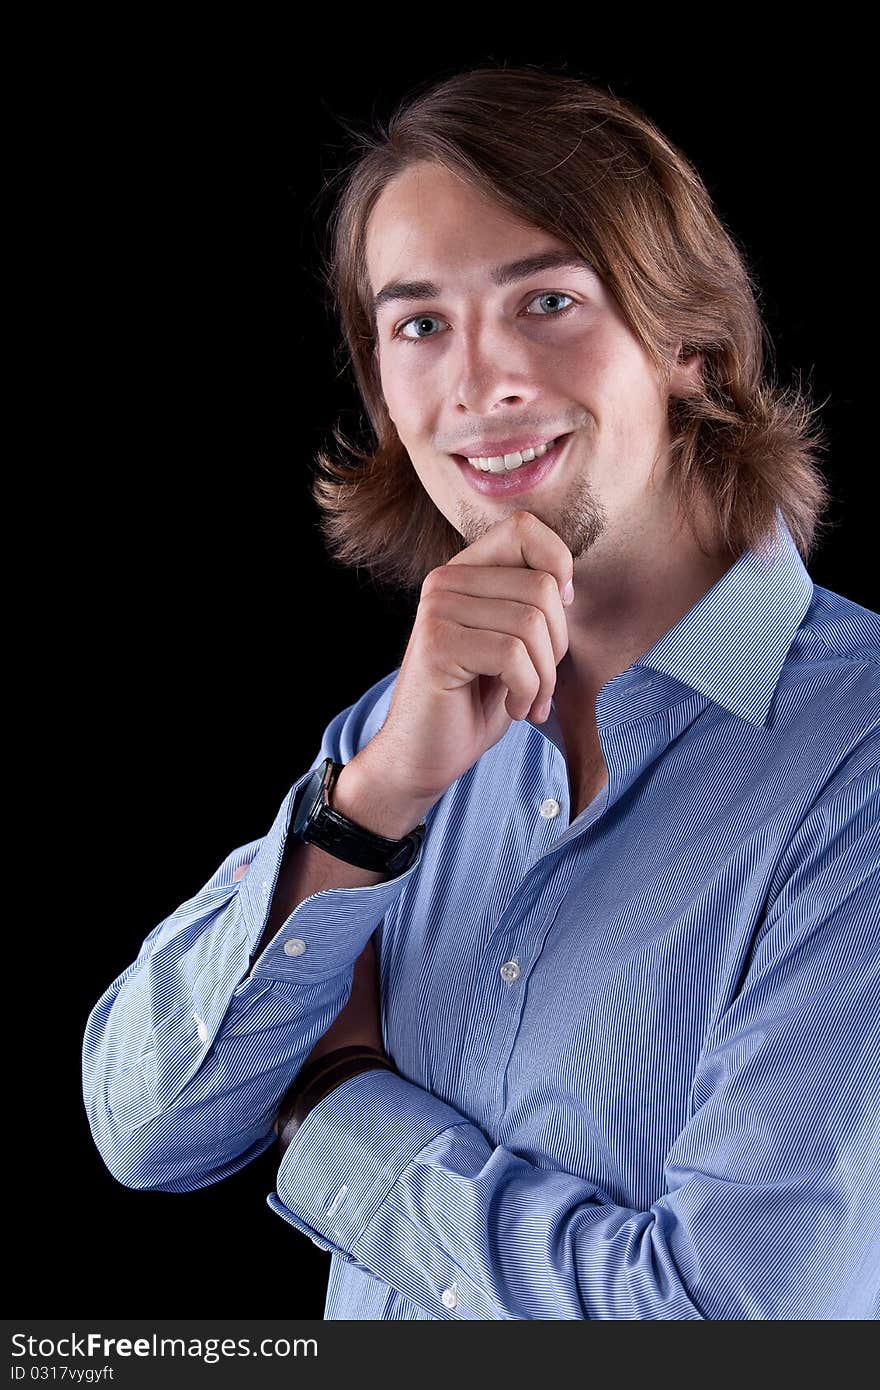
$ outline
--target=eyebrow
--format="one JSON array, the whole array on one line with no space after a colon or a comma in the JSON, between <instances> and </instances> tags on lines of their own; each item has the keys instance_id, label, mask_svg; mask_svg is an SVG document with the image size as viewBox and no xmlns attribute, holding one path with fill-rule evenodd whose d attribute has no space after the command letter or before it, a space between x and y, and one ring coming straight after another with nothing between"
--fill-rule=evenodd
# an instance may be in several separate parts
<instances>
[{"instance_id":1,"label":"eyebrow","mask_svg":"<svg viewBox=\"0 0 880 1390\"><path fill-rule=\"evenodd\" d=\"M533 255L494 267L490 273L492 282L500 286L511 284L541 272L560 269L585 270L596 273L592 263L578 254L566 251L550 251ZM441 288L431 281L392 281L375 295L372 304L374 317L382 306L390 302L436 298L442 293Z\"/></svg>"}]
</instances>

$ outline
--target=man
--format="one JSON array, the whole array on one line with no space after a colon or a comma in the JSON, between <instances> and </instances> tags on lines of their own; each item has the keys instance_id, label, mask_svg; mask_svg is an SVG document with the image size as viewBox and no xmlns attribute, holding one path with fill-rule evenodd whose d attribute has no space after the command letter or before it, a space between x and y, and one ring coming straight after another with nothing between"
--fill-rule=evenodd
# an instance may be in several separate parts
<instances>
[{"instance_id":1,"label":"man","mask_svg":"<svg viewBox=\"0 0 880 1390\"><path fill-rule=\"evenodd\" d=\"M812 536L824 494L792 417L758 383L747 279L686 164L642 117L571 79L508 70L465 75L428 94L351 179L337 225L340 306L380 446L353 491L318 491L335 513L337 545L365 545L371 516L402 581L426 570L403 664L328 725L314 765L290 790L266 838L231 853L199 894L161 923L91 1012L84 1045L84 1094L95 1140L110 1169L126 1185L180 1192L223 1179L285 1134L272 1210L332 1254L327 1318L875 1318L880 1315L878 1153L880 617L812 583L796 544ZM533 219L500 171L529 149L528 173L555 150L578 198L550 205L560 185L535 182ZM658 317L651 287L676 254L695 279ZM724 299L699 302L694 258L714 239L705 274L724 276ZM582 126L570 113L577 94L603 119ZM465 131L474 135L459 163L447 153ZM475 118L483 100L503 139ZM576 160L609 183L598 195Z\"/></svg>"}]
</instances>

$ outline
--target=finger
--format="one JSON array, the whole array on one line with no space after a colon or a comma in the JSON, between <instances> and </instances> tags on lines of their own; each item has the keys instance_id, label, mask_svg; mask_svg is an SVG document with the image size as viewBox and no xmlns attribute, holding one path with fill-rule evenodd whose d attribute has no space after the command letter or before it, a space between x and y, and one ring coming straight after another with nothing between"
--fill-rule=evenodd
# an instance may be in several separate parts
<instances>
[{"instance_id":1,"label":"finger","mask_svg":"<svg viewBox=\"0 0 880 1390\"><path fill-rule=\"evenodd\" d=\"M521 638L502 632L464 627L450 619L437 619L428 629L434 661L442 679L457 679L458 686L470 683L477 674L497 678L508 692L504 702L508 716L515 720L525 719L534 705L541 687L541 682L526 645Z\"/></svg>"},{"instance_id":2,"label":"finger","mask_svg":"<svg viewBox=\"0 0 880 1390\"><path fill-rule=\"evenodd\" d=\"M428 576L423 587L423 595L438 592L451 592L489 599L505 599L539 608L544 613L551 640L554 666L558 665L568 650L570 641L565 609L554 576L522 567L445 565L437 568ZM479 626L492 627L492 623L487 621Z\"/></svg>"},{"instance_id":3,"label":"finger","mask_svg":"<svg viewBox=\"0 0 880 1390\"><path fill-rule=\"evenodd\" d=\"M530 603L523 603L505 598L485 598L445 590L436 592L423 601L432 610L432 616L450 623L460 632L471 631L505 634L520 640L525 646L531 666L537 674L539 687L530 704L539 707L551 700L556 684L556 665L549 629L543 610Z\"/></svg>"},{"instance_id":4,"label":"finger","mask_svg":"<svg viewBox=\"0 0 880 1390\"><path fill-rule=\"evenodd\" d=\"M573 559L572 554L559 535L532 513L520 510L498 522L476 541L453 557L448 564L463 564L524 566L550 573L556 578L560 595L573 577Z\"/></svg>"}]
</instances>

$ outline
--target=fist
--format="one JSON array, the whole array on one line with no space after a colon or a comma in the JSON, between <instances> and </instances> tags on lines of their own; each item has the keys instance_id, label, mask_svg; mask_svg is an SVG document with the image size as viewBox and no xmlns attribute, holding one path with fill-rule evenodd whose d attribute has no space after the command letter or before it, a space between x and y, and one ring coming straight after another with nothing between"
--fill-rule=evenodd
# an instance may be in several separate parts
<instances>
[{"instance_id":1,"label":"fist","mask_svg":"<svg viewBox=\"0 0 880 1390\"><path fill-rule=\"evenodd\" d=\"M518 511L495 524L485 535L425 578L413 628L396 682L386 721L366 750L388 795L431 803L503 736L513 720L544 721L555 689L557 668L570 646L563 594L572 579L573 556L558 534L530 512Z\"/></svg>"}]
</instances>

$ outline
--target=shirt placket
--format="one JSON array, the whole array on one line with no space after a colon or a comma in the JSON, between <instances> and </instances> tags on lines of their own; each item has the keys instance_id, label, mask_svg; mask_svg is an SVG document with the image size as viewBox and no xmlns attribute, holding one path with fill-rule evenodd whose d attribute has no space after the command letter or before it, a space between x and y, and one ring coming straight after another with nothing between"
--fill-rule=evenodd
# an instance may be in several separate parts
<instances>
[{"instance_id":1,"label":"shirt placket","mask_svg":"<svg viewBox=\"0 0 880 1390\"><path fill-rule=\"evenodd\" d=\"M571 826L567 826L568 798L567 769L563 755L556 749L550 760L546 785L540 791L535 804L536 857L507 904L483 952L480 974L485 986L481 993L481 1010L469 1032L470 1044L465 1062L465 1074L486 1076L483 1124L492 1131L498 1125L506 1105L507 1071L520 1027L528 980L571 883L576 856L564 851L597 824L608 801L604 790Z\"/></svg>"}]
</instances>

